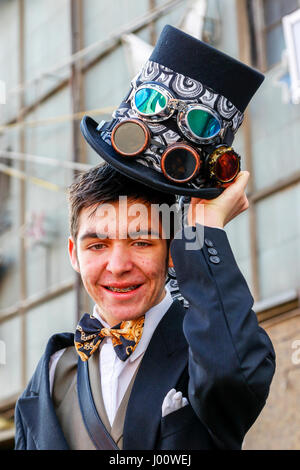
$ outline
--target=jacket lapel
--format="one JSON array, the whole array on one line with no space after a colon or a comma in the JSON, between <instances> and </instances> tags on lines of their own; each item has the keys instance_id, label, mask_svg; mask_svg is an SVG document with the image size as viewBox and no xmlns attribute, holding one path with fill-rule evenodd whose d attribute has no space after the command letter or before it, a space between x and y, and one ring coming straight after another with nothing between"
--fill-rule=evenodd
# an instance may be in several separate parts
<instances>
[{"instance_id":1,"label":"jacket lapel","mask_svg":"<svg viewBox=\"0 0 300 470\"><path fill-rule=\"evenodd\" d=\"M49 382L49 361L52 354L60 349L67 347L73 344L73 334L65 334L63 335L55 335L50 338L45 352L37 368L30 385L29 391L18 400L18 405L22 418L30 431L33 439L38 450L68 450L68 446L58 421L50 395Z\"/></svg>"},{"instance_id":2,"label":"jacket lapel","mask_svg":"<svg viewBox=\"0 0 300 470\"><path fill-rule=\"evenodd\" d=\"M155 443L158 435L162 412L161 408L164 398L170 389L175 387L188 361L188 346L183 333L182 324L185 312L179 301L174 302L157 327L150 342L139 369L131 394L128 404L124 427L124 440L123 449L148 450L155 448Z\"/></svg>"}]
</instances>

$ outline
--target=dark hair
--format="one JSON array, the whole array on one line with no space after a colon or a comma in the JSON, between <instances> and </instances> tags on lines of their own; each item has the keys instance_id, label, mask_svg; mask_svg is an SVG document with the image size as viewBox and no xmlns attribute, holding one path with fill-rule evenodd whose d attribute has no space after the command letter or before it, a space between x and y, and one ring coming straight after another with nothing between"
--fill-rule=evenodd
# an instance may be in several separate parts
<instances>
[{"instance_id":1,"label":"dark hair","mask_svg":"<svg viewBox=\"0 0 300 470\"><path fill-rule=\"evenodd\" d=\"M137 182L123 175L117 171L107 163L101 164L92 168L86 172L79 175L69 188L68 198L69 200L69 222L70 234L76 242L79 226L79 217L82 209L103 203L118 201L119 196L126 196L131 199L136 200L141 200L146 203L155 204L166 204L170 207L176 203L176 196L168 193L164 193Z\"/></svg>"}]
</instances>

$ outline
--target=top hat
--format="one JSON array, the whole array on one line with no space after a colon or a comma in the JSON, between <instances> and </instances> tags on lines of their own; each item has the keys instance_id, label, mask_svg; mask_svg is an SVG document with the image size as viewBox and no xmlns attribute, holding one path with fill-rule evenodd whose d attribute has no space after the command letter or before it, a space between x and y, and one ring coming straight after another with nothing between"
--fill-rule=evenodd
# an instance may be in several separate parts
<instances>
[{"instance_id":1,"label":"top hat","mask_svg":"<svg viewBox=\"0 0 300 470\"><path fill-rule=\"evenodd\" d=\"M99 124L89 116L84 116L81 122L81 132L88 143L106 162L123 174L146 185L161 191L179 195L210 199L217 197L223 191L222 187L214 187L201 173L187 182L172 181L165 176L161 164L161 152L158 147L150 145L134 158L122 156L112 144L111 137L115 127L126 119L141 119L133 104L132 92L145 83L159 84L170 92L175 99L199 104L211 110L219 119L226 131L218 143L231 145L235 134L242 123L244 110L265 78L261 73L205 43L167 24L163 30L150 57L138 75L132 80L129 92L113 115L111 122ZM146 122L147 126L155 140L166 147L176 143L187 143L200 153L206 146L189 141L189 136L183 135L175 115L172 116L160 122Z\"/></svg>"}]
</instances>

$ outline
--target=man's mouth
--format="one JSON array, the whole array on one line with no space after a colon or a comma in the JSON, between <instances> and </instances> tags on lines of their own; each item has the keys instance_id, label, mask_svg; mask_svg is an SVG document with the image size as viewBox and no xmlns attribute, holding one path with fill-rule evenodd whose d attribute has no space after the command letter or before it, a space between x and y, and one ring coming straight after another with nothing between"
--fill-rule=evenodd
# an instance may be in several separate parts
<instances>
[{"instance_id":1,"label":"man's mouth","mask_svg":"<svg viewBox=\"0 0 300 470\"><path fill-rule=\"evenodd\" d=\"M122 288L110 286L103 286L108 290L114 292L124 293L132 291L138 288L142 284L137 284L139 285L134 285Z\"/></svg>"}]
</instances>

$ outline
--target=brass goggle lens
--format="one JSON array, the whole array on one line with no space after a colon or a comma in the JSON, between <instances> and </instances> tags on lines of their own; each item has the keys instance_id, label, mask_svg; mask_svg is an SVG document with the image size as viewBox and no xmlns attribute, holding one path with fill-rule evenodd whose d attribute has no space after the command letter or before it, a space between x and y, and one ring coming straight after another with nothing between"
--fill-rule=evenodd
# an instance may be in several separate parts
<instances>
[{"instance_id":1,"label":"brass goggle lens","mask_svg":"<svg viewBox=\"0 0 300 470\"><path fill-rule=\"evenodd\" d=\"M210 176L214 178L218 181L222 183L228 183L234 180L240 170L240 157L231 147L227 147L221 146L214 151L208 158L208 165Z\"/></svg>"},{"instance_id":2,"label":"brass goggle lens","mask_svg":"<svg viewBox=\"0 0 300 470\"><path fill-rule=\"evenodd\" d=\"M112 133L111 138L112 145L117 152L124 156L135 156L143 152L148 146L150 138L150 133L146 125L143 124L143 123L133 119L128 119L128 120L121 122L115 126Z\"/></svg>"}]
</instances>

